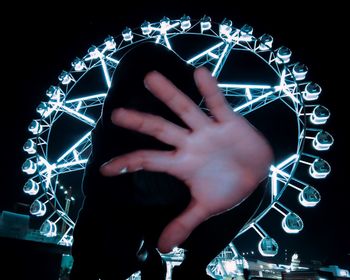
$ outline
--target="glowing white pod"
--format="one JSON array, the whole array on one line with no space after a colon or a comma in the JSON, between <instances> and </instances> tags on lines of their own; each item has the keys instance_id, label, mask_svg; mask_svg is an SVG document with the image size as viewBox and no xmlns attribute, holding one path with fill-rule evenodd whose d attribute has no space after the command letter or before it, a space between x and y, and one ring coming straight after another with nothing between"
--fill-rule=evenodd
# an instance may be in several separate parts
<instances>
[{"instance_id":1,"label":"glowing white pod","mask_svg":"<svg viewBox=\"0 0 350 280\"><path fill-rule=\"evenodd\" d=\"M30 213L33 215L40 217L45 215L47 209L45 204L39 200L37 199L31 204L30 209Z\"/></svg>"},{"instance_id":2,"label":"glowing white pod","mask_svg":"<svg viewBox=\"0 0 350 280\"><path fill-rule=\"evenodd\" d=\"M334 142L334 140L332 136L327 132L322 130L318 132L313 141L313 147L317 150L328 150L330 147Z\"/></svg>"},{"instance_id":3,"label":"glowing white pod","mask_svg":"<svg viewBox=\"0 0 350 280\"><path fill-rule=\"evenodd\" d=\"M305 207L313 207L319 203L321 199L321 196L319 192L314 188L310 186L306 186L300 193L298 197L299 202Z\"/></svg>"},{"instance_id":4,"label":"glowing white pod","mask_svg":"<svg viewBox=\"0 0 350 280\"><path fill-rule=\"evenodd\" d=\"M37 182L36 183L33 179L29 179L24 185L23 187L23 191L26 193L30 195L35 195L37 194L39 190L39 186Z\"/></svg>"},{"instance_id":5,"label":"glowing white pod","mask_svg":"<svg viewBox=\"0 0 350 280\"><path fill-rule=\"evenodd\" d=\"M302 63L296 63L293 67L292 71L294 76L296 80L301 80L305 79L306 75L308 71L308 69L306 65Z\"/></svg>"},{"instance_id":6,"label":"glowing white pod","mask_svg":"<svg viewBox=\"0 0 350 280\"><path fill-rule=\"evenodd\" d=\"M311 116L310 114L310 120L312 123L317 125L324 124L326 123L330 116L330 112L326 107L319 105L313 109Z\"/></svg>"},{"instance_id":7,"label":"glowing white pod","mask_svg":"<svg viewBox=\"0 0 350 280\"><path fill-rule=\"evenodd\" d=\"M84 70L87 69L85 62L81 59L77 57L78 58L75 58L71 64L74 69L74 70L79 72Z\"/></svg>"},{"instance_id":8,"label":"glowing white pod","mask_svg":"<svg viewBox=\"0 0 350 280\"><path fill-rule=\"evenodd\" d=\"M258 48L263 51L267 50L271 48L272 48L273 38L272 36L268 34L266 34L262 35L259 39L259 46Z\"/></svg>"},{"instance_id":9,"label":"glowing white pod","mask_svg":"<svg viewBox=\"0 0 350 280\"><path fill-rule=\"evenodd\" d=\"M30 159L28 159L23 163L22 167L22 171L30 175L35 173L37 169L37 164L33 161Z\"/></svg>"},{"instance_id":10,"label":"glowing white pod","mask_svg":"<svg viewBox=\"0 0 350 280\"><path fill-rule=\"evenodd\" d=\"M309 168L309 174L314 178L319 179L324 178L330 173L331 169L330 165L324 160L320 158L316 159L315 159Z\"/></svg>"},{"instance_id":11,"label":"glowing white pod","mask_svg":"<svg viewBox=\"0 0 350 280\"><path fill-rule=\"evenodd\" d=\"M152 32L151 26L150 22L146 21L145 21L141 24L141 28L142 34L147 36L148 35Z\"/></svg>"},{"instance_id":12,"label":"glowing white pod","mask_svg":"<svg viewBox=\"0 0 350 280\"><path fill-rule=\"evenodd\" d=\"M302 220L297 214L290 212L283 218L282 223L282 228L286 231L284 232L295 234L299 232L303 229L304 225Z\"/></svg>"},{"instance_id":13,"label":"glowing white pod","mask_svg":"<svg viewBox=\"0 0 350 280\"><path fill-rule=\"evenodd\" d=\"M201 20L200 22L201 32L208 30L211 28L211 18L208 16L204 16Z\"/></svg>"},{"instance_id":14,"label":"glowing white pod","mask_svg":"<svg viewBox=\"0 0 350 280\"><path fill-rule=\"evenodd\" d=\"M124 41L132 41L133 37L132 30L128 27L127 27L123 30L122 34Z\"/></svg>"},{"instance_id":15,"label":"glowing white pod","mask_svg":"<svg viewBox=\"0 0 350 280\"><path fill-rule=\"evenodd\" d=\"M36 152L36 144L32 139L28 139L23 146L23 150L29 154L35 154Z\"/></svg>"},{"instance_id":16,"label":"glowing white pod","mask_svg":"<svg viewBox=\"0 0 350 280\"><path fill-rule=\"evenodd\" d=\"M191 26L191 20L190 22L191 18L189 16L183 15L185 16L181 17L180 22L181 22L180 26L183 31L184 31L190 28Z\"/></svg>"},{"instance_id":17,"label":"glowing white pod","mask_svg":"<svg viewBox=\"0 0 350 280\"><path fill-rule=\"evenodd\" d=\"M271 257L276 256L278 252L279 247L276 241L272 238L267 236L261 239L258 245L258 249L260 253L262 256Z\"/></svg>"},{"instance_id":18,"label":"glowing white pod","mask_svg":"<svg viewBox=\"0 0 350 280\"><path fill-rule=\"evenodd\" d=\"M290 60L291 55L292 53L290 49L284 46L281 46L277 51L277 55L276 59L277 63L282 64L288 63Z\"/></svg>"},{"instance_id":19,"label":"glowing white pod","mask_svg":"<svg viewBox=\"0 0 350 280\"><path fill-rule=\"evenodd\" d=\"M318 84L313 82L309 82L305 87L305 89L303 92L303 96L304 100L309 101L316 100L319 96L322 90L321 88Z\"/></svg>"}]
</instances>

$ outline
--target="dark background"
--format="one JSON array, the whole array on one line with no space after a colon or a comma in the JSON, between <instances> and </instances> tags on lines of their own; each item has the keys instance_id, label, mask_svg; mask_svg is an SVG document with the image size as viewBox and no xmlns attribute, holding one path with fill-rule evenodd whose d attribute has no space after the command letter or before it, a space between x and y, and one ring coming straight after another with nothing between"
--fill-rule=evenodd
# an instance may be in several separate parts
<instances>
[{"instance_id":1,"label":"dark background","mask_svg":"<svg viewBox=\"0 0 350 280\"><path fill-rule=\"evenodd\" d=\"M335 264L349 265L349 225L349 186L347 177L350 167L348 163L349 153L347 136L348 124L347 86L348 48L346 41L345 18L345 7L333 1L329 4L306 5L306 2L290 1L285 3L275 2L238 4L210 3L153 2L140 4L127 2L125 7L118 7L116 3L103 2L75 7L67 3L52 3L46 6L33 3L27 6L10 7L6 10L8 18L2 22L1 58L2 74L1 140L2 150L0 190L0 210L16 211L19 202L23 202L27 199L22 190L26 177L20 170L26 156L21 148L28 137L27 128L32 119L36 117L35 108L45 96L45 92L49 85L57 83L57 77L63 69L69 69L71 61L77 56L82 57L91 45L100 45L108 35L118 35L126 26L133 27L139 26L144 20L155 22L166 16L172 19L177 19L186 14L196 20L208 14L213 21L220 22L225 18L231 19L234 26L239 27L246 23L254 27L254 36L268 33L293 51L293 57L307 65L313 78L321 85L323 90L319 102L331 111L331 117L327 125L327 131L333 135L335 142L329 151L325 153L325 157L332 167L331 174L317 186L322 198L319 205L300 214L306 224L303 232L297 236L287 237L280 247L298 252L302 259L313 259Z\"/></svg>"}]
</instances>

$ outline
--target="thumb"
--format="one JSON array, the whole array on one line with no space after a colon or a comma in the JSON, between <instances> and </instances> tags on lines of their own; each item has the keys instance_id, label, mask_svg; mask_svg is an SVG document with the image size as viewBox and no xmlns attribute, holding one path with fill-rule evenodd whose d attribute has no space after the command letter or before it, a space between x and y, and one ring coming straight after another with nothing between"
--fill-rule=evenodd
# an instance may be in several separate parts
<instances>
[{"instance_id":1,"label":"thumb","mask_svg":"<svg viewBox=\"0 0 350 280\"><path fill-rule=\"evenodd\" d=\"M206 220L209 216L203 208L196 201L192 200L184 211L177 217L168 224L162 232L158 241L158 250L162 253L168 253L172 251L174 247L178 246L184 242L195 228L200 224Z\"/></svg>"}]
</instances>

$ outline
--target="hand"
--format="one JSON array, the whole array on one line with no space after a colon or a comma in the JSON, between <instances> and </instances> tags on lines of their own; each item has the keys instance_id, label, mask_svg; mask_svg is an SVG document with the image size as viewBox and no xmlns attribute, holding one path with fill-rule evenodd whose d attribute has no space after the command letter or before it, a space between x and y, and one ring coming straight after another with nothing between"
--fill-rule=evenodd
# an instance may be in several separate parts
<instances>
[{"instance_id":1,"label":"hand","mask_svg":"<svg viewBox=\"0 0 350 280\"><path fill-rule=\"evenodd\" d=\"M122 108L112 111L112 122L116 125L149 135L175 147L173 151L140 150L116 157L112 159L101 167L102 174L106 176L114 176L126 172L134 172L141 169L158 172L164 172L174 176L183 181L189 188L192 198L187 208L164 228L158 242L158 249L163 253L170 252L175 246L179 246L197 226L212 216L219 214L236 206L252 193L257 186L267 175L273 157L271 147L263 136L243 117L233 112L217 85L217 81L206 68L202 67L195 70L194 75L195 82L213 117L208 117L193 101L162 75L157 72L151 72L146 75L144 82L149 91L162 101L182 119L190 129L181 127L158 116Z\"/></svg>"}]
</instances>

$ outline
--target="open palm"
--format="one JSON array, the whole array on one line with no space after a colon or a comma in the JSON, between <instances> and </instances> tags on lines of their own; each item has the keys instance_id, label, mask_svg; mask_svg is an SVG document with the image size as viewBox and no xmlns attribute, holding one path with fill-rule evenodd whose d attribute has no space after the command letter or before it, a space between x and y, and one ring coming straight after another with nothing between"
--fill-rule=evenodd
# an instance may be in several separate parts
<instances>
[{"instance_id":1,"label":"open palm","mask_svg":"<svg viewBox=\"0 0 350 280\"><path fill-rule=\"evenodd\" d=\"M134 172L141 169L151 171L164 172L174 176L183 181L189 188L192 198L187 208L164 228L158 242L158 249L163 253L169 252L176 246L180 245L196 227L210 217L219 214L236 206L252 193L257 186L267 175L273 157L271 147L263 136L243 117L233 112L217 85L217 81L206 68L200 67L194 71L194 80L211 113L212 117L207 116L192 100L161 74L155 71L147 74L144 81L146 88L178 115L187 125L189 129L177 125L159 116L127 109L116 109L112 114L113 124L152 136L163 142L175 147L173 151L140 150L113 158L101 167L102 174L106 176L115 176L125 172Z\"/></svg>"}]
</instances>

